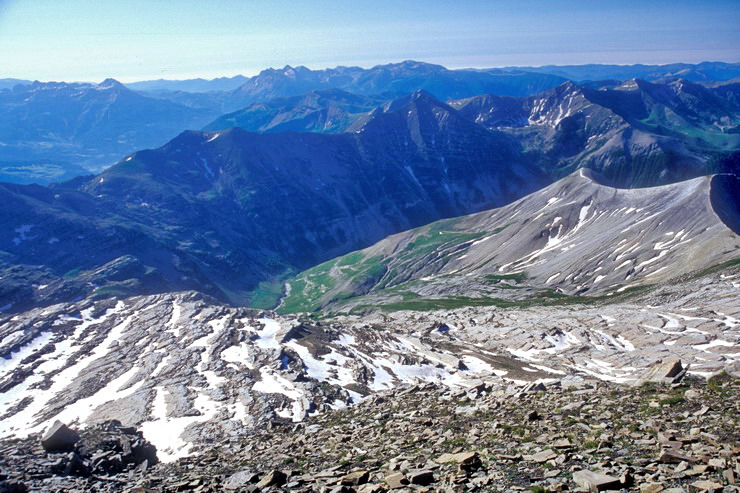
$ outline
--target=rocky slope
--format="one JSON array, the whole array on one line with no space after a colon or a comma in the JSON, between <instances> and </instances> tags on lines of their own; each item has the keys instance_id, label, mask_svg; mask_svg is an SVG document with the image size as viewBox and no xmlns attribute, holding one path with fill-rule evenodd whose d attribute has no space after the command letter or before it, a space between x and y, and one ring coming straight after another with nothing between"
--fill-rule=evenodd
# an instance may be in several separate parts
<instances>
[{"instance_id":1,"label":"rocky slope","mask_svg":"<svg viewBox=\"0 0 740 493\"><path fill-rule=\"evenodd\" d=\"M335 311L365 310L371 307L440 307L473 304L507 305L552 302L575 295L612 296L643 286L665 283L676 277L726 262L736 262L740 253L737 225L739 180L733 175L717 175L660 187L641 189L619 189L602 184L600 177L587 170L580 170L572 175L505 207L460 218L442 221L390 237L369 248L343 256L310 269L288 280L288 291L279 309L283 311L308 311L320 309Z\"/></svg>"},{"instance_id":2,"label":"rocky slope","mask_svg":"<svg viewBox=\"0 0 740 493\"><path fill-rule=\"evenodd\" d=\"M23 437L43 431L55 420L86 426L114 419L138 428L157 448L159 459L166 462L210 448L211 441L235 440L265 428L271 421L296 422L325 411L353 405L369 395L405 384L429 382L452 388L474 388L482 381L497 385L555 380L570 375L623 383L634 382L657 361L680 358L691 375L707 376L734 364L739 357L738 267L683 281L680 291L671 285L638 298L605 301L590 307L577 304L521 308L475 307L423 312L404 311L319 319L280 316L221 305L203 295L188 293L62 304L0 319L0 432L3 437Z\"/></svg>"},{"instance_id":3,"label":"rocky slope","mask_svg":"<svg viewBox=\"0 0 740 493\"><path fill-rule=\"evenodd\" d=\"M533 160L555 178L561 177L580 167L587 167L598 171L620 187L653 186L720 172L736 172L738 168L740 110L734 85L725 86L725 91L680 80L663 83L650 83L636 78L611 89L595 90L569 82L547 92L528 98L509 98L491 95L450 102L463 116L488 128L503 130L518 138Z\"/></svg>"},{"instance_id":4,"label":"rocky slope","mask_svg":"<svg viewBox=\"0 0 740 493\"><path fill-rule=\"evenodd\" d=\"M80 448L100 443L102 452L89 461L95 472L81 459L69 474L60 474L59 465L71 463L64 454L43 452L36 437L0 443L0 468L9 491L18 486L53 492L69 491L202 492L241 491L339 491L368 493L392 490L409 491L552 491L727 492L737 492L737 442L738 380L726 375L711 379L709 385L694 379L668 388L652 384L633 389L590 381L559 381L529 389L481 384L471 389L451 389L432 384L408 386L381 393L349 408L327 412L296 426L278 422L243 439L214 444L200 456L151 467L130 467L119 473L105 459L117 451L117 442L102 442L89 432L83 433Z\"/></svg>"},{"instance_id":5,"label":"rocky slope","mask_svg":"<svg viewBox=\"0 0 740 493\"><path fill-rule=\"evenodd\" d=\"M224 132L185 132L160 149L137 152L95 178L50 188L1 185L0 230L10 233L0 237L0 271L0 307L16 310L33 303L65 302L81 295L141 294L171 290L195 289L241 305L249 301L257 284L292 269L302 269L357 248L367 246L390 234L436 220L508 203L547 184L547 176L525 160L514 142L504 134L491 132L458 116L454 110L421 91L375 113L353 133L337 134L294 133L258 134L235 129Z\"/></svg>"}]
</instances>

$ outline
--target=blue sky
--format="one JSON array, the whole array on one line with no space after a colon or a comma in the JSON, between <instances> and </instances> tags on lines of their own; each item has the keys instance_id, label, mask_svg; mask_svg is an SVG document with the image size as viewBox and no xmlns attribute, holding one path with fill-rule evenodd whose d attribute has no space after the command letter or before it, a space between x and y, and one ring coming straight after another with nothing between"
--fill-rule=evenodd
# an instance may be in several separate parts
<instances>
[{"instance_id":1,"label":"blue sky","mask_svg":"<svg viewBox=\"0 0 740 493\"><path fill-rule=\"evenodd\" d=\"M740 62L740 3L733 1L650 0L572 1L542 0L495 1L459 0L332 1L138 0L0 0L0 76L45 80L101 80L109 76L125 81L159 78L177 78L252 75L267 67L281 67L287 64L321 68L343 65L368 66L411 59L437 63L453 68L559 64L612 63L622 64L715 61Z\"/></svg>"}]
</instances>

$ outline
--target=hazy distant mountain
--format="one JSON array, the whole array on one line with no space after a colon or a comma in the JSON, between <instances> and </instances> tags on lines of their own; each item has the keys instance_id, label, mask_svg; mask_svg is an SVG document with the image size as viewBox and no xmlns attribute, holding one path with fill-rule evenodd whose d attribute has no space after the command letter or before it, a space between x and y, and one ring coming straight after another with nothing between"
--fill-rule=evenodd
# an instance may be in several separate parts
<instances>
[{"instance_id":1,"label":"hazy distant mountain","mask_svg":"<svg viewBox=\"0 0 740 493\"><path fill-rule=\"evenodd\" d=\"M594 169L621 186L654 186L719 172L736 172L740 167L740 109L735 85L709 88L680 79L666 84L653 84L639 79L626 82L612 90L594 90L569 83L531 98L510 98L489 95L451 102L463 116L488 128L505 130L520 141L531 157L554 178L565 176L581 166Z\"/></svg>"},{"instance_id":2,"label":"hazy distant mountain","mask_svg":"<svg viewBox=\"0 0 740 493\"><path fill-rule=\"evenodd\" d=\"M508 67L502 70L524 71L534 73L557 75L575 81L589 81L609 79L626 80L638 78L650 81L668 78L681 78L691 81L703 81L707 80L722 81L740 77L740 63L708 62L704 62L697 64L680 63L661 65L606 65L598 64L531 67Z\"/></svg>"},{"instance_id":3,"label":"hazy distant mountain","mask_svg":"<svg viewBox=\"0 0 740 493\"><path fill-rule=\"evenodd\" d=\"M142 148L160 146L186 128L199 128L216 116L208 110L190 108L167 101L150 98L128 89L111 78L98 85L59 83L55 82L18 85L11 89L0 90L0 160L29 162L37 164L45 162L68 162L91 169L98 169L116 162L121 156Z\"/></svg>"},{"instance_id":4,"label":"hazy distant mountain","mask_svg":"<svg viewBox=\"0 0 740 493\"><path fill-rule=\"evenodd\" d=\"M9 89L19 84L31 84L31 81L27 80L18 79L12 78L5 78L0 80L0 90L5 89Z\"/></svg>"},{"instance_id":5,"label":"hazy distant mountain","mask_svg":"<svg viewBox=\"0 0 740 493\"><path fill-rule=\"evenodd\" d=\"M286 312L323 309L328 312L375 309L430 309L472 305L525 306L565 302L573 295L614 296L636 287L665 282L685 274L737 259L737 235L740 224L740 179L731 175L704 177L660 187L631 190L611 188L591 171L581 170L547 187L502 208L435 223L389 237L373 246L329 261L288 279L289 290L279 309Z\"/></svg>"},{"instance_id":6,"label":"hazy distant mountain","mask_svg":"<svg viewBox=\"0 0 740 493\"><path fill-rule=\"evenodd\" d=\"M241 75L237 75L232 77L223 77L211 79L205 79L201 78L181 80L169 80L163 79L132 82L124 84L129 88L138 91L150 92L173 91L178 91L198 93L217 91L229 91L235 89L246 82L248 78Z\"/></svg>"},{"instance_id":7,"label":"hazy distant mountain","mask_svg":"<svg viewBox=\"0 0 740 493\"><path fill-rule=\"evenodd\" d=\"M401 63L379 65L368 69L342 66L320 70L312 70L302 66L295 67L287 66L281 69L267 69L248 79L234 89L201 91L201 89L233 84L239 78L221 79L210 81L151 81L129 84L131 88L153 98L169 101L192 108L205 108L218 114L231 113L257 102L266 102L273 99L295 97L314 91L337 89L363 96L382 96L386 101L422 89L426 90L441 100L491 93L513 96L528 96L556 86L565 81L563 77L519 71L498 71L450 70L442 66L413 61L406 61Z\"/></svg>"},{"instance_id":8,"label":"hazy distant mountain","mask_svg":"<svg viewBox=\"0 0 740 493\"><path fill-rule=\"evenodd\" d=\"M0 228L11 233L0 238L0 306L67 299L93 292L100 296L193 288L241 304L258 283L291 268L304 268L371 243L398 231L433 221L508 203L549 183L546 175L523 158L516 143L503 133L490 131L459 116L453 109L424 92L418 92L377 110L351 133L333 134L301 133L250 133L237 128L217 133L187 131L159 149L136 152L95 178L52 188L0 184ZM45 285L42 291L32 285Z\"/></svg>"},{"instance_id":9,"label":"hazy distant mountain","mask_svg":"<svg viewBox=\"0 0 740 493\"><path fill-rule=\"evenodd\" d=\"M234 96L240 97L246 102L263 101L274 98L294 96L318 89L337 88L360 95L386 95L398 97L420 89L426 90L441 100L465 97L486 93L493 93L512 96L527 96L560 85L565 79L547 74L534 74L520 71L515 73L499 72L485 72L465 70L450 70L442 66L413 61L406 61L401 63L381 65L368 69L356 67L340 67L322 70L311 70L305 67L293 67L287 66L282 69L268 69L253 77L235 91Z\"/></svg>"},{"instance_id":10,"label":"hazy distant mountain","mask_svg":"<svg viewBox=\"0 0 740 493\"><path fill-rule=\"evenodd\" d=\"M264 102L255 103L241 110L224 115L208 125L203 129L212 131L238 127L251 131L263 132L300 131L323 132L340 132L346 130L357 120L373 109L388 101L384 97L360 96L337 89L323 89L311 91L303 95L284 98L277 98Z\"/></svg>"}]
</instances>

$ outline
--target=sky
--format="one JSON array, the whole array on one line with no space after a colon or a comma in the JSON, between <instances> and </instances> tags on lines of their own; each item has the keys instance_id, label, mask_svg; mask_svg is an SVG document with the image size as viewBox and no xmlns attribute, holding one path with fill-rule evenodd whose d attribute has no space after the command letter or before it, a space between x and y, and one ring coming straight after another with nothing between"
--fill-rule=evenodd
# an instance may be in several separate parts
<instances>
[{"instance_id":1,"label":"sky","mask_svg":"<svg viewBox=\"0 0 740 493\"><path fill-rule=\"evenodd\" d=\"M111 76L124 82L162 78L175 79L256 74L264 68L302 65L315 69L345 65L366 67L412 59L457 68L599 63L619 64L717 61L740 62L740 3L736 0L606 0L520 0L510 1L488 0L376 0L370 1L334 0L197 0L0 0L0 76L36 80L99 81Z\"/></svg>"}]
</instances>

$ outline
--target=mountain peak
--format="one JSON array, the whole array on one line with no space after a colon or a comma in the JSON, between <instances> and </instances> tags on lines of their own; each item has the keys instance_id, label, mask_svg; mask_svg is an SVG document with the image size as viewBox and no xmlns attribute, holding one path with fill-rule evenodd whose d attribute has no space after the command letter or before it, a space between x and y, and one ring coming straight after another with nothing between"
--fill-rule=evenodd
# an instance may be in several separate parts
<instances>
[{"instance_id":1,"label":"mountain peak","mask_svg":"<svg viewBox=\"0 0 740 493\"><path fill-rule=\"evenodd\" d=\"M111 78L106 78L106 79L95 87L99 90L118 89L123 89L125 86L115 79Z\"/></svg>"},{"instance_id":2,"label":"mountain peak","mask_svg":"<svg viewBox=\"0 0 740 493\"><path fill-rule=\"evenodd\" d=\"M555 89L557 91L562 94L581 92L582 88L571 80L567 80Z\"/></svg>"},{"instance_id":3,"label":"mountain peak","mask_svg":"<svg viewBox=\"0 0 740 493\"><path fill-rule=\"evenodd\" d=\"M430 93L423 89L417 89L416 91L403 97L387 103L382 109L382 113L392 113L403 109L415 103L422 103L427 105L442 106L446 106L445 103L441 102Z\"/></svg>"}]
</instances>

